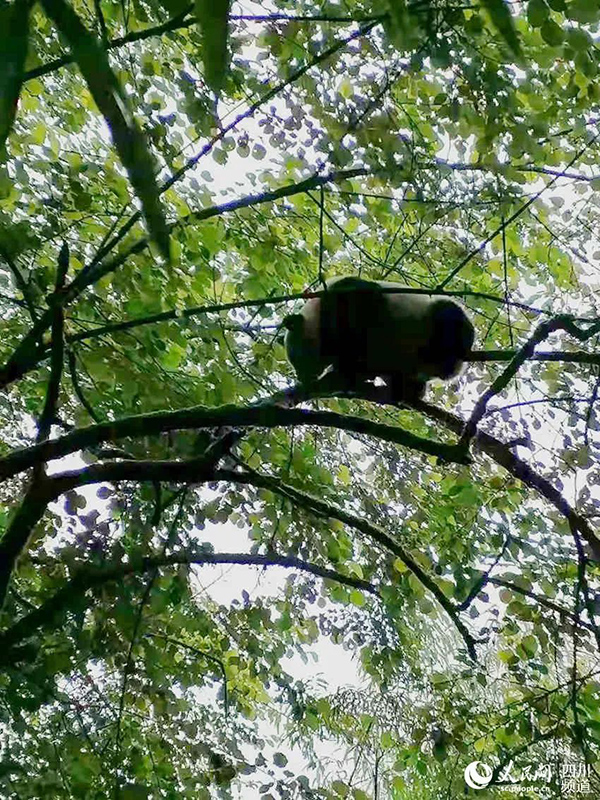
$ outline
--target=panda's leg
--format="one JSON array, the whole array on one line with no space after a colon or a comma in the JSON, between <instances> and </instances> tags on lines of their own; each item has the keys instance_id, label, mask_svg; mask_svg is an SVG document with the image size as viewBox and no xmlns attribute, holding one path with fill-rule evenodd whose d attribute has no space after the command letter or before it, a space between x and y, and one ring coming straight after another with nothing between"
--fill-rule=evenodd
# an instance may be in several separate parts
<instances>
[{"instance_id":1,"label":"panda's leg","mask_svg":"<svg viewBox=\"0 0 600 800\"><path fill-rule=\"evenodd\" d=\"M338 281L322 296L321 317L321 345L324 357L332 366L340 390L347 392L358 391L368 377L375 377L369 370L369 355L372 349L371 342L371 332L380 322L386 312L384 296L379 286L374 282L357 278L348 277Z\"/></svg>"},{"instance_id":2,"label":"panda's leg","mask_svg":"<svg viewBox=\"0 0 600 800\"><path fill-rule=\"evenodd\" d=\"M401 373L395 373L385 377L386 387L381 396L388 402L395 404L405 402L411 403L422 399L425 393L426 385L426 381L412 376Z\"/></svg>"}]
</instances>

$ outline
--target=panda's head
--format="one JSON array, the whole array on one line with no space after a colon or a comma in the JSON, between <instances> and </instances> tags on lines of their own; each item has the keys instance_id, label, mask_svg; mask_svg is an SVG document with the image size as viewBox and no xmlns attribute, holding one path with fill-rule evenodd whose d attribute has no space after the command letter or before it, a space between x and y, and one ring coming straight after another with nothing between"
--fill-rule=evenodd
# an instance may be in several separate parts
<instances>
[{"instance_id":1,"label":"panda's head","mask_svg":"<svg viewBox=\"0 0 600 800\"><path fill-rule=\"evenodd\" d=\"M286 328L285 345L288 358L294 368L301 383L308 383L315 379L323 369L321 362L318 345L315 341L313 320L302 314L298 313L287 316L282 322L282 327Z\"/></svg>"}]
</instances>

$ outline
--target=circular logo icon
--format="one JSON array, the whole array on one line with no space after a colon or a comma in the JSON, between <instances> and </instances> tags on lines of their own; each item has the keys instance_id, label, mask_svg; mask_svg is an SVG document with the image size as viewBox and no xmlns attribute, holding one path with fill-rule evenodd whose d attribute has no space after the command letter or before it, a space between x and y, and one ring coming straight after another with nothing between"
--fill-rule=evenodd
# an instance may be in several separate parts
<instances>
[{"instance_id":1,"label":"circular logo icon","mask_svg":"<svg viewBox=\"0 0 600 800\"><path fill-rule=\"evenodd\" d=\"M487 787L491 780L493 772L492 768L483 762L475 761L466 766L464 773L464 780L469 787L479 790Z\"/></svg>"}]
</instances>

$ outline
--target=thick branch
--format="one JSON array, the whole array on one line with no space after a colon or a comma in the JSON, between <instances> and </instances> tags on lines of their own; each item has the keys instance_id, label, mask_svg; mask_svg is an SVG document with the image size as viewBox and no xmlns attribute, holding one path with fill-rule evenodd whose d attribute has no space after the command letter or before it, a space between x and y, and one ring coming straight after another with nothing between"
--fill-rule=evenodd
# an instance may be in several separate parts
<instances>
[{"instance_id":1,"label":"thick branch","mask_svg":"<svg viewBox=\"0 0 600 800\"><path fill-rule=\"evenodd\" d=\"M62 304L60 300L64 285L69 262L69 250L65 242L62 247L58 258L57 271L54 291L49 300L50 309L52 316L52 337L50 374L48 382L44 405L38 425L38 443L47 439L51 429L52 421L55 418L59 399L60 384L62 376L64 359L64 314Z\"/></svg>"},{"instance_id":2,"label":"thick branch","mask_svg":"<svg viewBox=\"0 0 600 800\"><path fill-rule=\"evenodd\" d=\"M92 569L83 570L76 575L62 588L40 606L23 617L0 635L0 661L6 658L8 649L31 636L40 630L56 623L57 619L69 609L85 592L99 588L108 582L119 580L131 575L144 573L155 569L182 564L208 565L225 564L234 564L267 567L276 566L303 571L324 579L328 579L373 594L377 594L376 588L367 581L316 565L291 556L226 553L196 553L184 552L167 555L151 556L133 559L127 563Z\"/></svg>"},{"instance_id":3,"label":"thick branch","mask_svg":"<svg viewBox=\"0 0 600 800\"><path fill-rule=\"evenodd\" d=\"M458 446L432 442L395 427L330 412L312 411L268 405L249 407L226 406L216 409L190 409L172 412L159 412L91 426L13 453L0 461L0 477L6 478L28 468L81 449L126 436L144 436L169 430L230 427L272 427L313 424L323 427L335 427L375 436L452 461ZM44 479L40 477L34 481L29 493L14 516L0 542L0 608L3 603L10 578L18 557L24 549L35 526L40 520L48 502L69 489L106 480L130 480L201 482L214 476L211 465L201 458L187 461L127 461L91 465L82 470L76 470Z\"/></svg>"},{"instance_id":4,"label":"thick branch","mask_svg":"<svg viewBox=\"0 0 600 800\"><path fill-rule=\"evenodd\" d=\"M36 480L32 481L25 495L13 516L0 542L0 610L3 606L11 575L18 557L26 546L30 536L35 527L41 520L49 503L54 499L53 491L54 487L50 487L43 476L39 476Z\"/></svg>"},{"instance_id":5,"label":"thick branch","mask_svg":"<svg viewBox=\"0 0 600 800\"><path fill-rule=\"evenodd\" d=\"M320 516L336 519L360 531L402 560L427 590L431 592L450 617L463 639L472 658L476 659L475 642L459 617L458 611L435 582L401 546L381 528L355 515L342 510L311 495L268 476L261 475L253 471L243 472L221 469L206 471L200 459L178 462L169 461L119 462L92 465L82 469L58 474L48 479L48 488L55 499L63 492L85 485L104 481L113 482L124 480L199 483L207 480L228 482L264 488L280 495ZM0 541L0 562L3 562L1 545Z\"/></svg>"},{"instance_id":6,"label":"thick branch","mask_svg":"<svg viewBox=\"0 0 600 800\"><path fill-rule=\"evenodd\" d=\"M365 533L403 559L412 570L413 566L409 555L376 526L333 507L292 487L285 486L265 476L221 470L207 472L200 459L185 462L146 462L124 461L107 464L96 464L81 470L62 473L46 480L44 493L35 504L19 512L21 516L11 527L14 532L21 532L19 545L15 550L13 537L4 538L0 543L5 555L10 554L4 544L13 544L11 553L20 552L26 541L28 533L40 518L48 502L70 488L104 480L158 480L196 483L211 479L232 481L261 486L282 494L316 513L335 517ZM587 520L576 513L565 498L544 478L536 473L504 444L488 434L479 431L475 437L479 447L514 476L535 490L552 504L597 552L598 542ZM436 419L459 435L466 424L459 417L423 402L415 403L415 408ZM299 413L304 422L315 417L325 419L340 416L321 412L307 412L294 409L270 409L266 411ZM388 438L390 433L395 434L396 429L360 420L361 425L373 426ZM435 583L427 584L428 576L414 564L414 572L432 592L436 592ZM101 425L68 435L62 439L77 437L82 433L101 430L107 433L111 426ZM142 428L148 433L148 416L165 418L164 414L135 417L136 425L143 418ZM266 409L250 409L243 412L262 412ZM198 427L198 420L193 420L192 427ZM172 417L178 411L165 416ZM354 418L342 418L345 422ZM194 409L191 413L199 413Z\"/></svg>"},{"instance_id":7,"label":"thick branch","mask_svg":"<svg viewBox=\"0 0 600 800\"><path fill-rule=\"evenodd\" d=\"M153 435L175 430L228 427L258 427L271 428L283 426L310 425L340 429L372 436L407 447L450 462L465 463L463 450L459 452L456 445L432 441L399 428L356 416L345 415L328 411L315 411L293 408L285 408L266 403L249 407L231 405L209 408L201 406L173 411L154 412L128 417L112 422L106 422L72 431L56 439L14 451L0 459L0 480L11 477L33 466L40 461L48 461L107 442L113 442L123 438Z\"/></svg>"},{"instance_id":8,"label":"thick branch","mask_svg":"<svg viewBox=\"0 0 600 800\"><path fill-rule=\"evenodd\" d=\"M457 610L434 581L396 541L378 526L278 480L252 471L241 472L223 469L212 470L203 474L201 459L187 462L152 461L140 462L124 462L93 465L84 469L57 475L52 478L56 494L87 484L105 481L112 482L121 480L144 481L160 480L176 482L180 481L196 483L205 480L223 481L265 488L284 497L322 517L334 518L360 531L402 560L427 590L431 592L450 617L463 639L472 658L476 658L474 641L459 617Z\"/></svg>"}]
</instances>

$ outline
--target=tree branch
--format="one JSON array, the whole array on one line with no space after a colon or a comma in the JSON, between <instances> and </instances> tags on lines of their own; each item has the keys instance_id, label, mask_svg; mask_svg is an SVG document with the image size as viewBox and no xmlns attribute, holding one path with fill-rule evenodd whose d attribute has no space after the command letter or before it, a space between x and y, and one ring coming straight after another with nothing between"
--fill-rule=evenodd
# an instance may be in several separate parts
<instances>
[{"instance_id":1,"label":"tree branch","mask_svg":"<svg viewBox=\"0 0 600 800\"><path fill-rule=\"evenodd\" d=\"M48 505L55 497L48 483L48 479L41 475L32 481L26 494L14 514L0 542L0 609L2 609L13 569L19 556L26 546L30 536L35 527L41 520Z\"/></svg>"},{"instance_id":2,"label":"tree branch","mask_svg":"<svg viewBox=\"0 0 600 800\"><path fill-rule=\"evenodd\" d=\"M253 206L275 201L318 188L328 183L336 183L354 178L371 174L368 168L353 168L345 170L333 171L323 175L316 174L299 182L240 198L193 212L169 225L169 232L191 221L198 222L217 216ZM85 268L78 275L71 285L72 296L77 296L81 291L124 264L131 255L138 254L149 246L151 239L145 235L123 252L103 264L97 259L92 269ZM111 249L111 241L105 247L106 252Z\"/></svg>"},{"instance_id":3,"label":"tree branch","mask_svg":"<svg viewBox=\"0 0 600 800\"><path fill-rule=\"evenodd\" d=\"M262 487L288 499L321 517L336 519L364 534L400 559L419 581L435 598L448 615L461 636L472 660L477 660L475 645L475 641L460 618L458 609L445 595L435 582L420 566L409 553L380 527L360 517L321 500L310 494L268 476L249 470L245 473L227 470L216 470L216 476L233 482Z\"/></svg>"},{"instance_id":4,"label":"tree branch","mask_svg":"<svg viewBox=\"0 0 600 800\"><path fill-rule=\"evenodd\" d=\"M302 181L270 191L247 196L224 204L204 209L191 215L196 221L210 218L220 214L263 203L270 202L310 190L330 182L338 182L369 173L366 169L358 168L331 172L325 175L314 175ZM0 368L0 388L3 388L21 377L34 367L43 357L45 346L42 340L44 333L51 325L53 317L52 309L48 309L23 338L5 365ZM129 257L144 250L149 244L148 237L142 237L123 253L104 264L94 264L95 269L83 268L65 289L60 299L63 307L74 300L84 289L125 263ZM182 221L169 225L170 231Z\"/></svg>"},{"instance_id":5,"label":"tree branch","mask_svg":"<svg viewBox=\"0 0 600 800\"><path fill-rule=\"evenodd\" d=\"M531 599L543 606L557 613L563 619L570 619L575 626L580 626L594 633L593 625L575 617L573 611L569 610L550 600L545 596L524 588L512 582L501 578L493 577L489 577L487 582L499 587L506 588L514 592Z\"/></svg>"},{"instance_id":6,"label":"tree branch","mask_svg":"<svg viewBox=\"0 0 600 800\"><path fill-rule=\"evenodd\" d=\"M450 617L464 640L471 658L476 659L475 642L459 618L457 610L434 581L400 545L381 528L351 513L344 511L309 494L277 480L250 470L244 472L222 469L204 471L202 458L185 462L161 461L121 462L93 465L77 471L61 473L50 479L54 484L56 495L80 486L104 481L111 482L123 480L140 481L164 480L197 483L204 481L224 481L267 489L284 497L322 517L334 518L362 532L402 560L418 579L435 597Z\"/></svg>"},{"instance_id":7,"label":"tree branch","mask_svg":"<svg viewBox=\"0 0 600 800\"><path fill-rule=\"evenodd\" d=\"M97 589L109 582L120 580L128 576L147 572L155 569L182 564L208 565L233 564L265 567L276 566L298 570L377 595L377 589L367 581L331 570L291 556L227 553L196 553L184 552L167 555L139 557L125 563L83 570L77 574L57 592L40 606L27 614L10 627L0 634L0 662L10 660L9 649L43 629L52 625L88 591Z\"/></svg>"},{"instance_id":8,"label":"tree branch","mask_svg":"<svg viewBox=\"0 0 600 800\"><path fill-rule=\"evenodd\" d=\"M160 633L153 632L149 632L144 635L149 638L159 639L175 646L182 648L195 655L201 657L214 664L219 668L223 681L223 697L224 715L227 719L229 705L228 696L227 674L223 660L186 642Z\"/></svg>"},{"instance_id":9,"label":"tree branch","mask_svg":"<svg viewBox=\"0 0 600 800\"><path fill-rule=\"evenodd\" d=\"M119 48L130 43L143 40L182 28L190 27L196 24L195 16L187 18L194 5L190 5L183 11L162 24L150 27L140 31L136 31L110 41L106 45L107 50ZM74 62L71 53L65 55L25 72L23 82L44 76Z\"/></svg>"},{"instance_id":10,"label":"tree branch","mask_svg":"<svg viewBox=\"0 0 600 800\"><path fill-rule=\"evenodd\" d=\"M196 16L189 16L195 7L191 3L187 8L163 23L138 31L131 32L125 36L116 38L106 42L106 50L117 49L128 44L149 39L170 32L195 26L197 22ZM319 22L343 24L378 22L384 20L384 15L374 15L357 18L346 16L308 15L293 15L276 13L264 15L229 15L230 20L262 22L283 21L315 23ZM25 72L23 82L44 76L74 62L70 53L65 55Z\"/></svg>"},{"instance_id":11,"label":"tree branch","mask_svg":"<svg viewBox=\"0 0 600 800\"><path fill-rule=\"evenodd\" d=\"M578 531L590 546L596 557L600 562L600 542L586 518L576 512L563 495L544 477L536 472L524 461L515 455L509 447L491 435L479 430L475 435L475 441L478 447L497 463L526 485L531 488L553 505L574 529ZM439 408L423 401L418 401L412 405L431 418L440 422L459 436L463 433L466 423L459 417L444 409Z\"/></svg>"},{"instance_id":12,"label":"tree branch","mask_svg":"<svg viewBox=\"0 0 600 800\"><path fill-rule=\"evenodd\" d=\"M265 103L312 68L326 60L354 40L366 34L376 26L381 18L377 18L367 23L344 39L338 40L331 46L294 72L291 76L268 91L228 125L222 128L194 157L190 159L160 187L160 193L164 192L172 186L222 139L244 119L250 117ZM144 250L149 244L148 238L144 237L126 251L107 265L102 266L101 261L126 234L141 217L141 212L135 212L116 234L104 246L90 263L80 271L67 289L63 303L68 303L99 278L120 266L129 256ZM0 389L21 377L39 360L42 336L51 324L51 315L46 313L23 339L9 360L0 370ZM211 213L211 208L197 213L196 219L205 219L228 210L232 210L296 193L289 187L283 187L281 192L265 192L263 200L259 194L249 202L247 198L224 205L221 211ZM298 185L307 185L298 192L321 186L325 176L314 176ZM341 175L353 173L366 175L366 171L349 170L333 174Z\"/></svg>"},{"instance_id":13,"label":"tree branch","mask_svg":"<svg viewBox=\"0 0 600 800\"><path fill-rule=\"evenodd\" d=\"M365 24L346 38L337 40L328 48L315 56L305 64L297 69L287 78L281 81L252 103L248 108L233 119L230 123L223 127L202 147L198 153L186 161L182 167L174 172L172 176L166 180L160 188L161 193L166 191L177 182L207 154L212 150L216 143L220 141L234 129L245 119L251 118L258 109L300 78L311 69L328 59L354 40L366 34L377 25L377 20ZM87 273L93 270L124 237L140 217L140 212L135 212L119 230L100 250L92 261L81 271L80 276L83 282L87 279Z\"/></svg>"},{"instance_id":14,"label":"tree branch","mask_svg":"<svg viewBox=\"0 0 600 800\"><path fill-rule=\"evenodd\" d=\"M44 406L39 420L37 442L42 442L47 439L50 432L52 421L56 415L58 401L64 361L64 314L61 299L69 262L69 249L65 242L59 253L54 293L48 298L52 320L51 326L52 332L51 359L50 372Z\"/></svg>"},{"instance_id":15,"label":"tree branch","mask_svg":"<svg viewBox=\"0 0 600 800\"><path fill-rule=\"evenodd\" d=\"M228 427L262 427L267 428L312 425L356 432L408 447L449 462L465 463L464 450L456 445L433 441L416 435L397 427L354 416L327 411L316 411L294 408L286 408L273 404L270 397L268 401L249 407L237 406L232 404L211 408L201 406L173 411L151 412L80 428L51 440L14 451L0 459L0 480L7 479L33 466L40 461L48 461L107 442L112 442L128 437L148 436L175 430ZM89 469L98 469L100 465L92 465Z\"/></svg>"},{"instance_id":16,"label":"tree branch","mask_svg":"<svg viewBox=\"0 0 600 800\"><path fill-rule=\"evenodd\" d=\"M199 483L209 481L221 481L264 488L280 495L320 516L336 519L360 531L402 560L427 590L431 592L449 616L462 637L472 659L476 659L475 642L459 617L458 611L434 581L400 545L381 528L353 514L344 511L309 494L272 478L252 471L242 472L224 469L206 470L201 458L187 461L126 461L92 465L83 469L57 474L46 481L54 500L62 493L81 486L99 482L115 482L124 480ZM0 563L5 563L2 551L0 541ZM22 524L19 530L24 533Z\"/></svg>"},{"instance_id":17,"label":"tree branch","mask_svg":"<svg viewBox=\"0 0 600 800\"><path fill-rule=\"evenodd\" d=\"M530 355L528 361L547 362L559 362L583 364L596 365L600 365L600 353L596 352L556 350L558 351L539 351ZM519 351L515 350L489 350L487 351L473 351L470 355L468 361L484 363L491 362L502 362L511 361L515 358Z\"/></svg>"},{"instance_id":18,"label":"tree branch","mask_svg":"<svg viewBox=\"0 0 600 800\"><path fill-rule=\"evenodd\" d=\"M535 347L547 338L552 333L558 330L565 330L580 341L585 342L600 331L600 320L593 324L586 330L580 329L569 315L559 315L538 325L531 337L515 354L507 368L498 376L478 400L460 438L460 444L467 449L471 440L475 434L478 425L485 414L490 400L506 388L523 364L532 357Z\"/></svg>"},{"instance_id":19,"label":"tree branch","mask_svg":"<svg viewBox=\"0 0 600 800\"><path fill-rule=\"evenodd\" d=\"M0 256L6 263L13 276L16 287L21 293L23 297L23 301L33 321L36 321L38 314L31 288L23 276L17 263L12 257L11 253L4 247L0 246Z\"/></svg>"},{"instance_id":20,"label":"tree branch","mask_svg":"<svg viewBox=\"0 0 600 800\"><path fill-rule=\"evenodd\" d=\"M596 134L579 150L575 154L570 160L563 171L556 174L536 193L505 220L491 233L458 264L438 286L442 289L453 280L460 271L491 242L538 200L540 196L556 183L558 179L564 175L568 170L588 149L597 139L600 134Z\"/></svg>"}]
</instances>

